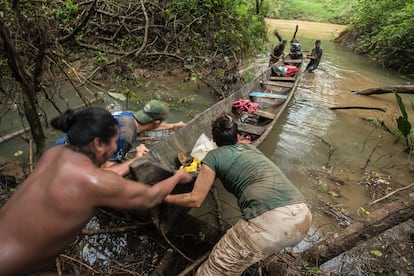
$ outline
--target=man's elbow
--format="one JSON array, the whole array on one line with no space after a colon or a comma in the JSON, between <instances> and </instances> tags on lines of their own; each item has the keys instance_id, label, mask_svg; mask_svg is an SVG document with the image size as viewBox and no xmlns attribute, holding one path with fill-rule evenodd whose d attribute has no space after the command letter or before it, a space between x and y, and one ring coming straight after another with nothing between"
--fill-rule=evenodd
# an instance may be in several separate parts
<instances>
[{"instance_id":1,"label":"man's elbow","mask_svg":"<svg viewBox=\"0 0 414 276\"><path fill-rule=\"evenodd\" d=\"M190 204L193 205L190 207L194 208L198 208L201 207L201 206L203 202L204 201L194 201Z\"/></svg>"},{"instance_id":2,"label":"man's elbow","mask_svg":"<svg viewBox=\"0 0 414 276\"><path fill-rule=\"evenodd\" d=\"M205 197L195 194L197 195L192 194L191 196L190 194L189 207L195 208L199 208L203 204L204 200Z\"/></svg>"}]
</instances>

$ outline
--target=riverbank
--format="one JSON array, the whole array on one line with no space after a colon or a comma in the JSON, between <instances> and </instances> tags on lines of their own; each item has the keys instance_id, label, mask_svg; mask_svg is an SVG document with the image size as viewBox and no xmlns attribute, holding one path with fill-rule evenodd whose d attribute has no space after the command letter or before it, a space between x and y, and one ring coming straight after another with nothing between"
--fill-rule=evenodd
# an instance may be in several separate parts
<instances>
[{"instance_id":1,"label":"riverbank","mask_svg":"<svg viewBox=\"0 0 414 276\"><path fill-rule=\"evenodd\" d=\"M272 34L275 29L280 30L284 34L291 36L293 31L297 25L299 27L298 32L301 37L311 39L332 40L339 36L342 31L347 27L344 25L325 23L311 22L296 20L286 20L274 19L266 18L265 21L268 27L269 38L272 39L274 38L273 34Z\"/></svg>"}]
</instances>

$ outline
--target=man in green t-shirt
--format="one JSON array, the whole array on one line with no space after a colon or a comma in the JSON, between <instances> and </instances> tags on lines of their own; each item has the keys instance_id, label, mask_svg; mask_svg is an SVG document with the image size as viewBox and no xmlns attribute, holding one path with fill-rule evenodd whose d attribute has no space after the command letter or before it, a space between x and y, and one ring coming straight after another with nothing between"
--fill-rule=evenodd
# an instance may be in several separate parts
<instances>
[{"instance_id":1,"label":"man in green t-shirt","mask_svg":"<svg viewBox=\"0 0 414 276\"><path fill-rule=\"evenodd\" d=\"M216 178L220 179L227 190L236 196L241 213L241 218L221 239L214 247L208 259L198 269L196 275L240 275L251 265L287 247L296 245L304 238L311 225L312 216L305 202L304 197L273 162L263 155L259 150L239 138L237 124L230 115L225 115L218 118L212 125L212 134L218 148L211 150L202 161L202 166L192 191L188 193L169 195L163 200L167 203L190 207L199 207L206 197Z\"/></svg>"}]
</instances>

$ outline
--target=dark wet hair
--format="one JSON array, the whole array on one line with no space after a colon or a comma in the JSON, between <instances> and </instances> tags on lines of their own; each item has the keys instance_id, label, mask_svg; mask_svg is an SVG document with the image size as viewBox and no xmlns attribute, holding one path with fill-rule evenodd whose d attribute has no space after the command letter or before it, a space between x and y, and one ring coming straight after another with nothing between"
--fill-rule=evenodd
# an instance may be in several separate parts
<instances>
[{"instance_id":1,"label":"dark wet hair","mask_svg":"<svg viewBox=\"0 0 414 276\"><path fill-rule=\"evenodd\" d=\"M315 41L315 44L319 43L320 45L321 41L321 39L320 41L319 39Z\"/></svg>"},{"instance_id":2,"label":"dark wet hair","mask_svg":"<svg viewBox=\"0 0 414 276\"><path fill-rule=\"evenodd\" d=\"M68 143L81 149L88 145L95 138L99 138L104 144L109 144L112 137L117 133L118 125L116 120L109 111L101 107L93 106L72 110L70 109L59 116L52 119L51 124L54 128L67 133Z\"/></svg>"},{"instance_id":3,"label":"dark wet hair","mask_svg":"<svg viewBox=\"0 0 414 276\"><path fill-rule=\"evenodd\" d=\"M236 143L237 143L238 126L237 124L231 115L227 114L225 114L216 119L212 124L212 132L213 140L218 146L227 145L232 145Z\"/></svg>"}]
</instances>

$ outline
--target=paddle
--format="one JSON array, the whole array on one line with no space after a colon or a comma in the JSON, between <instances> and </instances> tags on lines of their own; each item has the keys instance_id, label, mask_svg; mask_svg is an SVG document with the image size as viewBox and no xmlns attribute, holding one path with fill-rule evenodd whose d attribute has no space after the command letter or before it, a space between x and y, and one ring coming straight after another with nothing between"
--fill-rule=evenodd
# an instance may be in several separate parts
<instances>
[{"instance_id":1,"label":"paddle","mask_svg":"<svg viewBox=\"0 0 414 276\"><path fill-rule=\"evenodd\" d=\"M298 25L296 25L295 31L291 41L291 43L296 42L297 42L296 37L296 36L298 29Z\"/></svg>"}]
</instances>

